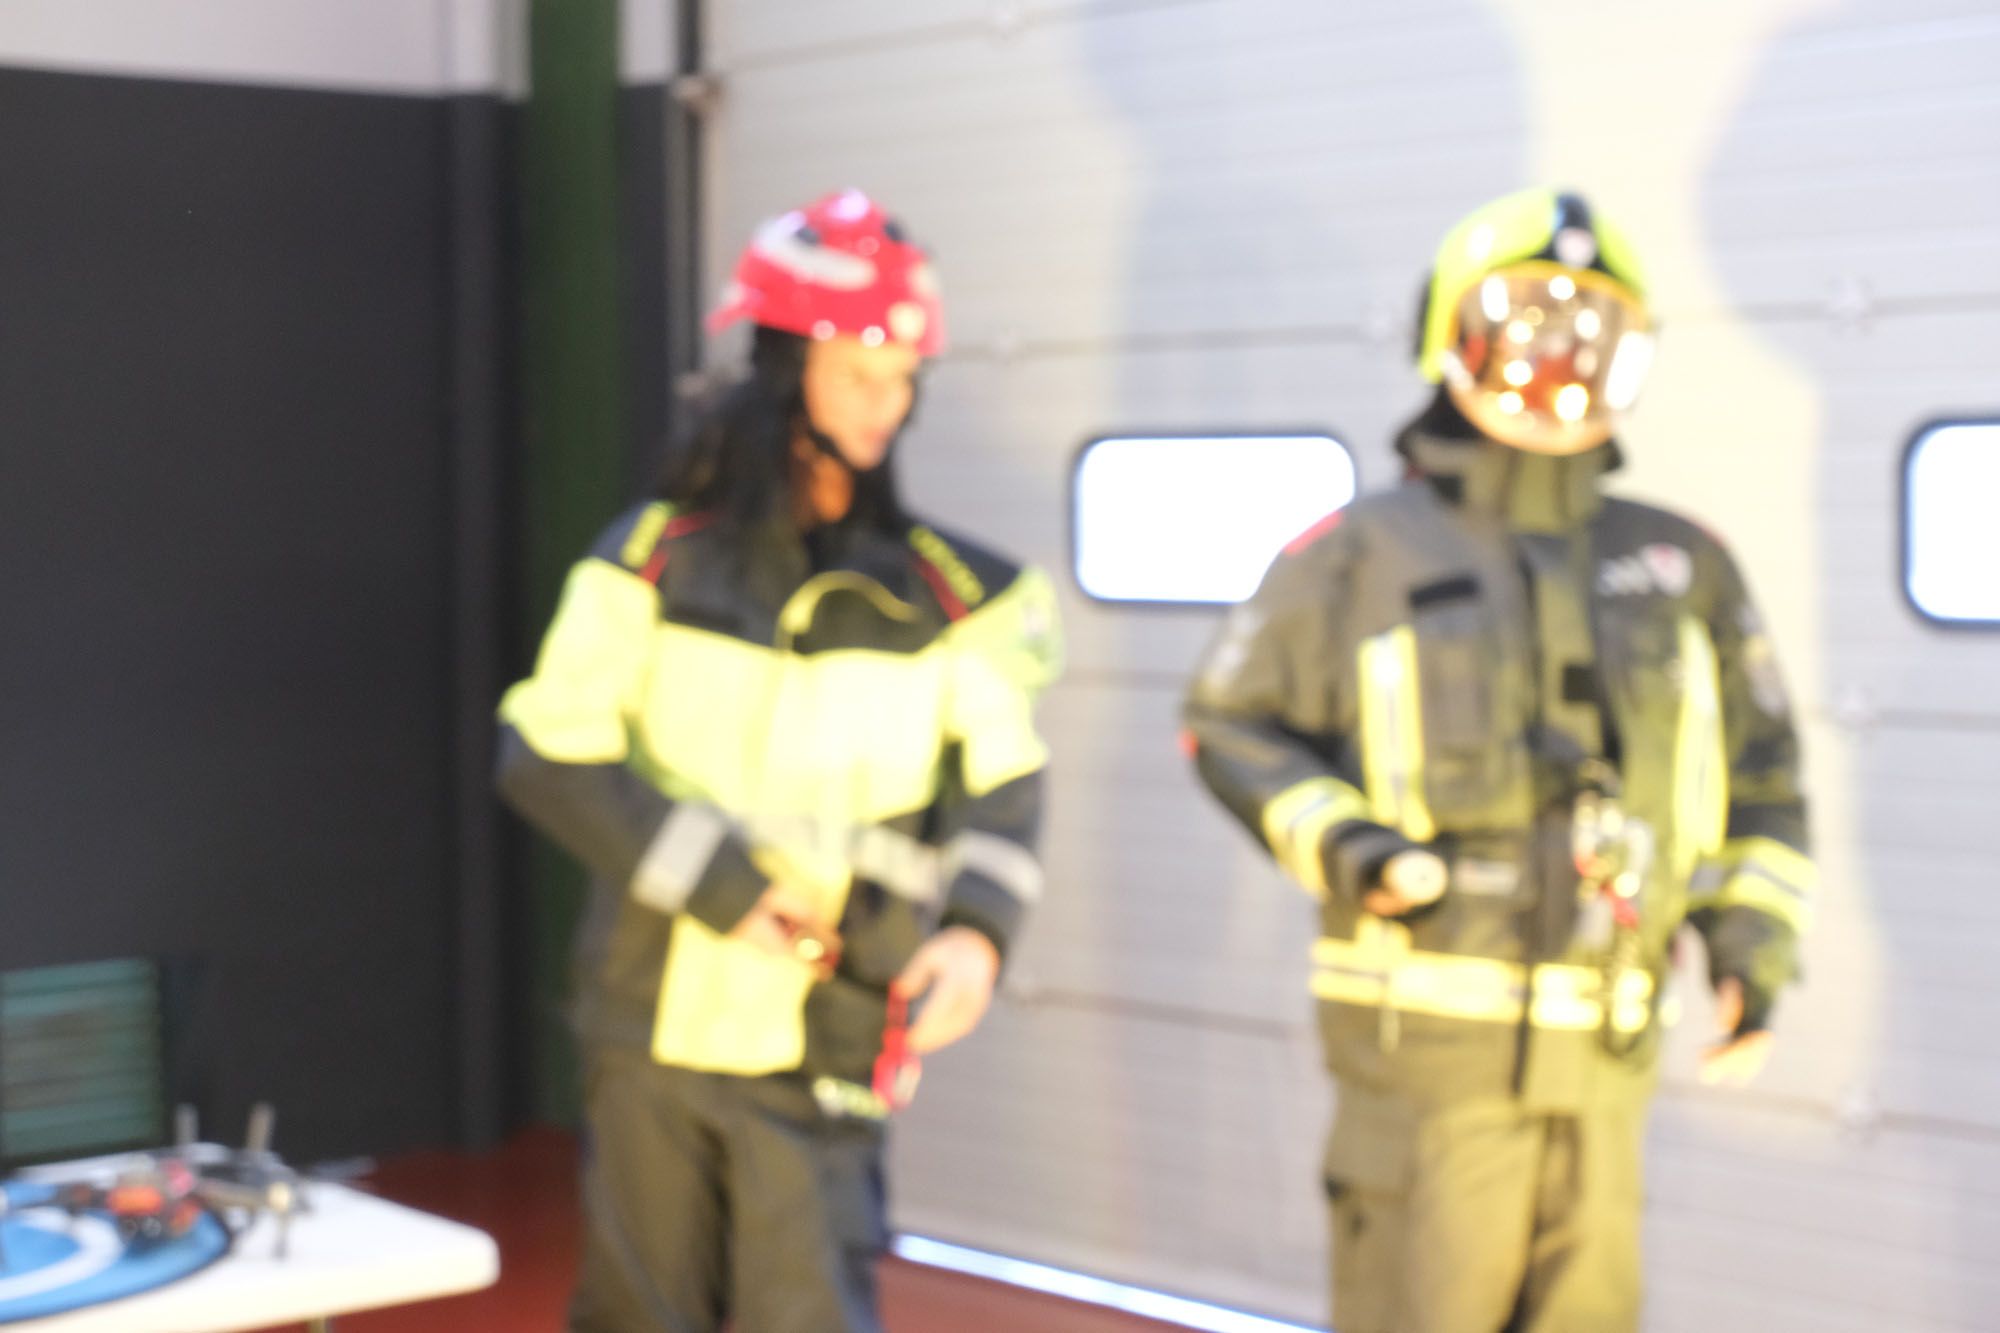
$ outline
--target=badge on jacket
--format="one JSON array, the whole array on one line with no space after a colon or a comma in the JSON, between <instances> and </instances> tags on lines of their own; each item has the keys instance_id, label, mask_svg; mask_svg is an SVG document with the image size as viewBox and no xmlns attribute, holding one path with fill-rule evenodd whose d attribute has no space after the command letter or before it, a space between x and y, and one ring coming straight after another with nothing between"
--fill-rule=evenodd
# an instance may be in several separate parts
<instances>
[{"instance_id":1,"label":"badge on jacket","mask_svg":"<svg viewBox=\"0 0 2000 1333\"><path fill-rule=\"evenodd\" d=\"M1691 555L1685 548L1667 543L1652 543L1632 553L1605 561L1599 568L1598 592L1606 596L1660 594L1675 598L1684 596L1692 586L1693 564Z\"/></svg>"}]
</instances>

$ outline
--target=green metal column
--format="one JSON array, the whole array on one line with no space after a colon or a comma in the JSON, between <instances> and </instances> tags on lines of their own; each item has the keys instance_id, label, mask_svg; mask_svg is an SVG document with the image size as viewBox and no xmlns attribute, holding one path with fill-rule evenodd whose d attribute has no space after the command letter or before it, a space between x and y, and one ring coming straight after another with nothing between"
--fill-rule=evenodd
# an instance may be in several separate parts
<instances>
[{"instance_id":1,"label":"green metal column","mask_svg":"<svg viewBox=\"0 0 2000 1333\"><path fill-rule=\"evenodd\" d=\"M520 536L524 555L524 667L552 614L566 570L610 519L629 502L620 307L617 111L619 65L617 0L533 0L530 15L532 92L526 109L523 173L525 228L525 423ZM568 983L568 950L587 886L580 866L539 836L532 840L528 910L524 915L531 980L526 1032L533 1043L531 1111L539 1118L574 1123L578 1105L575 1052L561 1013Z\"/></svg>"}]
</instances>

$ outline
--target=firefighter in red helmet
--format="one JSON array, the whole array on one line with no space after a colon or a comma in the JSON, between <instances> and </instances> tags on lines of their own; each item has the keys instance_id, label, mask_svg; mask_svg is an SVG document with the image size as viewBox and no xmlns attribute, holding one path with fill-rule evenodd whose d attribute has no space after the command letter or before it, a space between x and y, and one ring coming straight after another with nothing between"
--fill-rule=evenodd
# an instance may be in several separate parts
<instances>
[{"instance_id":1,"label":"firefighter in red helmet","mask_svg":"<svg viewBox=\"0 0 2000 1333\"><path fill-rule=\"evenodd\" d=\"M883 1121L913 1093L916 1058L966 1035L986 1011L1002 960L1042 882L1034 845L1046 753L1030 709L1058 668L1054 598L1046 577L909 512L893 474L925 359L943 349L943 314L928 258L869 197L849 189L764 223L748 245L711 324L753 323L749 372L710 408L647 500L616 519L572 571L533 671L503 699L500 787L508 802L592 869L596 887L577 942L574 1021L585 1053L585 1255L570 1318L577 1333L743 1329L774 1333L878 1330L873 1267L885 1244Z\"/></svg>"}]
</instances>

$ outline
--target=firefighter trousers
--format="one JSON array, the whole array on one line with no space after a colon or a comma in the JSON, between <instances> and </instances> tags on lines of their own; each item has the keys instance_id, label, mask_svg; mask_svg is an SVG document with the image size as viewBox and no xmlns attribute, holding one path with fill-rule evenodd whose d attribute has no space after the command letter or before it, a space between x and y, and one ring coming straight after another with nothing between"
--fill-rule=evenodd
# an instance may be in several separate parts
<instances>
[{"instance_id":1,"label":"firefighter trousers","mask_svg":"<svg viewBox=\"0 0 2000 1333\"><path fill-rule=\"evenodd\" d=\"M571 1333L714 1333L728 1323L749 1333L880 1333L874 1269L887 1241L880 1123L823 1114L802 1077L787 1074L748 1078L661 1066L642 1051L598 1048L586 1054L584 1099L586 1130L582 1176L585 1250L569 1317Z\"/></svg>"},{"instance_id":2,"label":"firefighter trousers","mask_svg":"<svg viewBox=\"0 0 2000 1333\"><path fill-rule=\"evenodd\" d=\"M1644 1129L1650 1084L1617 1080L1579 1114L1536 1114L1510 1099L1477 1100L1421 1111L1400 1097L1340 1080L1325 1175L1331 1213L1334 1325L1341 1333L1634 1333L1641 1306L1640 1241Z\"/></svg>"}]
</instances>

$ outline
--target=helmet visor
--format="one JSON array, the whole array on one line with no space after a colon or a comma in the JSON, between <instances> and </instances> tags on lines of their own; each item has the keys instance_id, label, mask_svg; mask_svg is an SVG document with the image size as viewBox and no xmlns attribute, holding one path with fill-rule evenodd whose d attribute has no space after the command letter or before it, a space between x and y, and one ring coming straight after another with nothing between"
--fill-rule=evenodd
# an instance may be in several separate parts
<instances>
[{"instance_id":1,"label":"helmet visor","mask_svg":"<svg viewBox=\"0 0 2000 1333\"><path fill-rule=\"evenodd\" d=\"M1633 404L1651 361L1653 337L1648 317L1634 293L1604 274L1537 260L1508 266L1487 274L1459 299L1453 341L1444 358L1444 381L1455 403L1483 433L1513 447L1544 454L1576 454L1596 446L1610 436L1616 415Z\"/></svg>"}]
</instances>

